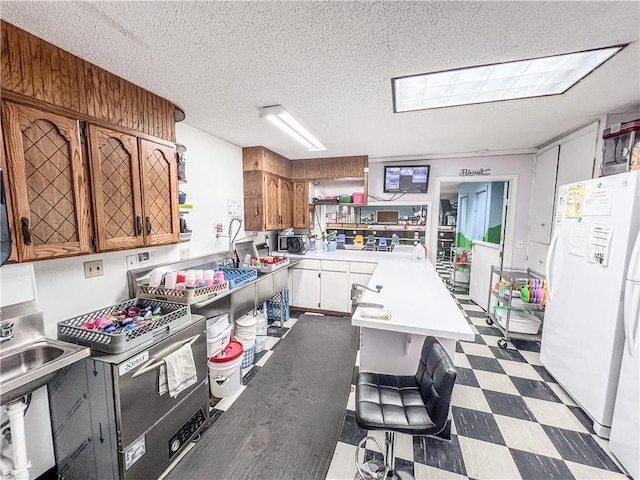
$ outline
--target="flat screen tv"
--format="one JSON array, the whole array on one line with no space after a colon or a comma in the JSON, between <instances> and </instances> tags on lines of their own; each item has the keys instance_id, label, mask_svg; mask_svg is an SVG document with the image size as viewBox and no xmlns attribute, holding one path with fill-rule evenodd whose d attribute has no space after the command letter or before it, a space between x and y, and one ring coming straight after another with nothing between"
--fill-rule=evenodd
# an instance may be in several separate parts
<instances>
[{"instance_id":1,"label":"flat screen tv","mask_svg":"<svg viewBox=\"0 0 640 480\"><path fill-rule=\"evenodd\" d=\"M384 193L426 193L428 184L430 165L423 166L385 166L384 171Z\"/></svg>"}]
</instances>

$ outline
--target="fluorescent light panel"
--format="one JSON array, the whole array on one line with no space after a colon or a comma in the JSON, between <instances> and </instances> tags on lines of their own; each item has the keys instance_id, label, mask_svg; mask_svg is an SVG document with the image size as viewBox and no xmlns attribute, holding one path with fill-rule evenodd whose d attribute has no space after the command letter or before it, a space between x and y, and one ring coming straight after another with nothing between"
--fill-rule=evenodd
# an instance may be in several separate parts
<instances>
[{"instance_id":1,"label":"fluorescent light panel","mask_svg":"<svg viewBox=\"0 0 640 480\"><path fill-rule=\"evenodd\" d=\"M275 106L265 107L260 110L260 118L265 118L308 148L309 151L321 151L326 150L326 147L294 118L281 104Z\"/></svg>"},{"instance_id":2,"label":"fluorescent light panel","mask_svg":"<svg viewBox=\"0 0 640 480\"><path fill-rule=\"evenodd\" d=\"M461 105L562 94L622 49L623 45L594 50L526 60L397 78L393 79L395 112L401 112Z\"/></svg>"}]
</instances>

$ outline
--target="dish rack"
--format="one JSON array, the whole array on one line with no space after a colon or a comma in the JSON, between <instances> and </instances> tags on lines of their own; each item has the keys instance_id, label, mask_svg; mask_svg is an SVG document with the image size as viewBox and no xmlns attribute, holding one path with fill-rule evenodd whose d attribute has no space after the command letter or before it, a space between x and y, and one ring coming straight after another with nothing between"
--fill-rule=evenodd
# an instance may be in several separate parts
<instances>
[{"instance_id":1,"label":"dish rack","mask_svg":"<svg viewBox=\"0 0 640 480\"><path fill-rule=\"evenodd\" d=\"M219 284L196 288L192 290L179 290L162 287L151 287L148 285L138 285L136 294L138 297L170 301L189 305L205 301L229 291L229 282L224 282Z\"/></svg>"},{"instance_id":2,"label":"dish rack","mask_svg":"<svg viewBox=\"0 0 640 480\"><path fill-rule=\"evenodd\" d=\"M282 261L277 263L269 264L262 263L261 267L251 266L247 267L258 271L264 273L269 273L279 269L289 264L290 263L289 258L286 258Z\"/></svg>"},{"instance_id":3,"label":"dish rack","mask_svg":"<svg viewBox=\"0 0 640 480\"><path fill-rule=\"evenodd\" d=\"M241 285L252 281L257 279L257 269L245 268L234 268L218 267L213 270L216 272L223 272L225 279L229 285L229 289L232 289Z\"/></svg>"},{"instance_id":4,"label":"dish rack","mask_svg":"<svg viewBox=\"0 0 640 480\"><path fill-rule=\"evenodd\" d=\"M124 352L146 342L163 330L168 331L182 324L190 319L190 309L187 305L156 300L135 298L125 302L107 307L63 321L57 323L58 339L72 343L88 346L93 350L104 353L115 354ZM80 327L84 324L104 315L112 315L132 306L136 306L156 308L161 307L160 318L150 321L134 330L122 332L122 328L118 328L115 333L107 333L100 329L89 330Z\"/></svg>"}]
</instances>

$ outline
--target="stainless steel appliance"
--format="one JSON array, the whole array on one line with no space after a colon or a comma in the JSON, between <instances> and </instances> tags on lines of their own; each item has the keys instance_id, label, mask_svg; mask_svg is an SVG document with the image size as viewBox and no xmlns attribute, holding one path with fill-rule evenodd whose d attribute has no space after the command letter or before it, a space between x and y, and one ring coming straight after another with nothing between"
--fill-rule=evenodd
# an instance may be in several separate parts
<instances>
[{"instance_id":1,"label":"stainless steel appliance","mask_svg":"<svg viewBox=\"0 0 640 480\"><path fill-rule=\"evenodd\" d=\"M308 234L290 234L288 235L278 235L278 252L286 252L294 254L302 254L306 253L308 246Z\"/></svg>"},{"instance_id":2,"label":"stainless steel appliance","mask_svg":"<svg viewBox=\"0 0 640 480\"><path fill-rule=\"evenodd\" d=\"M602 160L601 171L602 175L612 175L626 172L632 169L634 158L636 163L640 162L640 119L633 121L614 125L603 132L604 145L603 162Z\"/></svg>"},{"instance_id":3,"label":"stainless steel appliance","mask_svg":"<svg viewBox=\"0 0 640 480\"><path fill-rule=\"evenodd\" d=\"M65 369L48 387L57 466L64 479L142 479L157 478L168 466L198 432L208 419L208 395L205 317L191 314L190 320L170 331L165 331L148 342L121 354L111 355L94 352L92 356ZM197 382L173 398L167 393L159 396L158 367L164 357L186 344L191 343L197 371Z\"/></svg>"}]
</instances>

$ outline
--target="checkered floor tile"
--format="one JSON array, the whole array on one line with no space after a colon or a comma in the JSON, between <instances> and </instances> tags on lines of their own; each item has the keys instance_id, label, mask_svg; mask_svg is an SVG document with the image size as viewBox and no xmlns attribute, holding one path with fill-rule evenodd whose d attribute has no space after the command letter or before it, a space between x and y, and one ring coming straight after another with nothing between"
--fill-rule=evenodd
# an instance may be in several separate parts
<instances>
[{"instance_id":1,"label":"checkered floor tile","mask_svg":"<svg viewBox=\"0 0 640 480\"><path fill-rule=\"evenodd\" d=\"M451 294L476 334L474 342L457 342L454 362L459 373L452 400L452 414L453 420L451 440L447 441L426 437L398 435L396 447L397 467L409 471L419 480L428 478L515 479L624 479L623 470L608 452L608 442L595 435L589 418L570 398L539 362L539 343L525 341L509 343L506 350L499 348L496 340L502 337L500 331L488 325L478 307L468 299L468 291L459 287ZM355 474L354 456L357 444L368 432L358 428L355 418L355 389L353 385L342 429L327 479L353 479ZM445 283L449 278L447 263L437 263L436 268ZM367 443L365 460L379 455L372 441ZM382 441L381 432L370 432ZM356 362L354 378L359 370Z\"/></svg>"}]
</instances>

